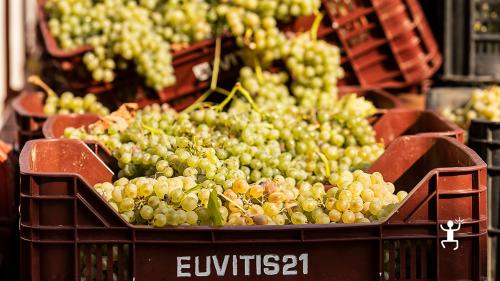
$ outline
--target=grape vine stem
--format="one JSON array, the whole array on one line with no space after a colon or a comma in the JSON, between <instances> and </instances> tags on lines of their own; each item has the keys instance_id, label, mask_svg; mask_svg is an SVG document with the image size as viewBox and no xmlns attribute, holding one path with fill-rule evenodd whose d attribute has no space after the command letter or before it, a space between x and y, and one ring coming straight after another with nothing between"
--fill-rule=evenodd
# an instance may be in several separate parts
<instances>
[{"instance_id":1,"label":"grape vine stem","mask_svg":"<svg viewBox=\"0 0 500 281\"><path fill-rule=\"evenodd\" d=\"M319 27L324 15L318 11L316 11L315 14L315 18L313 23L311 27L310 33L311 37L312 40L315 41L317 40L317 35Z\"/></svg>"},{"instance_id":2,"label":"grape vine stem","mask_svg":"<svg viewBox=\"0 0 500 281\"><path fill-rule=\"evenodd\" d=\"M36 75L33 75L28 78L28 82L33 84L41 88L46 92L48 96L56 96L56 95L55 91L50 88L40 77Z\"/></svg>"},{"instance_id":3,"label":"grape vine stem","mask_svg":"<svg viewBox=\"0 0 500 281\"><path fill-rule=\"evenodd\" d=\"M331 173L327 157L322 153L318 151L315 153L317 153L322 161L325 165L325 170L327 178L328 176L329 178Z\"/></svg>"},{"instance_id":4,"label":"grape vine stem","mask_svg":"<svg viewBox=\"0 0 500 281\"><path fill-rule=\"evenodd\" d=\"M220 36L216 38L215 43L215 54L213 72L212 76L210 89L214 91L217 87L218 78L219 74L220 63L221 57L221 38Z\"/></svg>"},{"instance_id":5,"label":"grape vine stem","mask_svg":"<svg viewBox=\"0 0 500 281\"><path fill-rule=\"evenodd\" d=\"M218 195L222 197L226 200L234 205L239 209L245 214L246 214L246 210L242 207L236 202L231 199L223 194L223 193L218 192Z\"/></svg>"}]
</instances>

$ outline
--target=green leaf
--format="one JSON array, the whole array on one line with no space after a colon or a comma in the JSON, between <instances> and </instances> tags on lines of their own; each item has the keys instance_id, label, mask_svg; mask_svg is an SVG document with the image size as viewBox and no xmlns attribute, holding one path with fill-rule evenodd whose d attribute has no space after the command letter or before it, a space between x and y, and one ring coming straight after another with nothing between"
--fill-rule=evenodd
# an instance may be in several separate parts
<instances>
[{"instance_id":1,"label":"green leaf","mask_svg":"<svg viewBox=\"0 0 500 281\"><path fill-rule=\"evenodd\" d=\"M222 216L220 211L221 205L218 199L218 197L216 189L213 189L210 194L209 200L208 203L208 209L210 216L211 221L213 225L217 226L221 226L224 224Z\"/></svg>"}]
</instances>

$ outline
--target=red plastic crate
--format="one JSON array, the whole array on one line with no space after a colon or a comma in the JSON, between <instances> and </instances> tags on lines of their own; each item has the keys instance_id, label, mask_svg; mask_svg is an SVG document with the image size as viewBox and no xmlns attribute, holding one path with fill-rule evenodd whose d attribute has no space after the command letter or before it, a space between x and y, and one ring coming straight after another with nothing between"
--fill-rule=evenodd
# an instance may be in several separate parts
<instances>
[{"instance_id":1,"label":"red plastic crate","mask_svg":"<svg viewBox=\"0 0 500 281\"><path fill-rule=\"evenodd\" d=\"M0 280L19 280L19 233L17 229L18 225L16 223L15 227L9 226L0 226Z\"/></svg>"},{"instance_id":2,"label":"red plastic crate","mask_svg":"<svg viewBox=\"0 0 500 281\"><path fill-rule=\"evenodd\" d=\"M431 77L440 67L442 60L438 47L418 0L322 0L323 6L327 13L328 18L318 32L318 36L339 46L343 52L342 64L347 74L342 83L358 85L363 87L402 88L416 84Z\"/></svg>"},{"instance_id":3,"label":"red plastic crate","mask_svg":"<svg viewBox=\"0 0 500 281\"><path fill-rule=\"evenodd\" d=\"M19 191L18 178L19 176L17 159L11 146L0 141L0 280L16 280L19 261L18 251L19 243L18 223Z\"/></svg>"},{"instance_id":4,"label":"red plastic crate","mask_svg":"<svg viewBox=\"0 0 500 281\"><path fill-rule=\"evenodd\" d=\"M377 140L382 141L387 146L393 142L397 138L401 136L408 135L447 136L457 139L459 142L464 143L464 130L463 130L455 124L445 119L434 111L424 111L409 109L394 109L387 111L376 120L373 125L376 135Z\"/></svg>"},{"instance_id":5,"label":"red plastic crate","mask_svg":"<svg viewBox=\"0 0 500 281\"><path fill-rule=\"evenodd\" d=\"M45 94L41 92L30 92L24 91L15 98L13 100L11 104L14 110L15 117L17 128L17 143L20 150L28 140L43 138L42 131L43 122L47 119L43 112L43 103L45 98Z\"/></svg>"},{"instance_id":6,"label":"red plastic crate","mask_svg":"<svg viewBox=\"0 0 500 281\"><path fill-rule=\"evenodd\" d=\"M486 166L474 152L455 140L443 137L412 136L399 138L369 170L381 172L386 180L394 182L397 190L407 190L410 196L382 223L314 225L223 227L173 227L158 229L146 226L134 226L125 222L91 187L95 183L112 180L114 174L83 142L75 140L37 140L28 142L21 153L21 246L22 280L84 280L82 271L92 274L86 267L96 257L94 280L110 280L115 273L116 280L171 280L182 277L192 280L215 278L223 280L248 280L252 279L273 280L384 280L384 273L392 280L486 280L487 236L486 197ZM447 236L438 226L459 217L466 220L455 237L461 245L455 252L449 247L442 249L439 242ZM210 262L210 274L206 273L206 260ZM222 272L223 261L227 260L226 270ZM250 265L245 267L245 258Z\"/></svg>"},{"instance_id":7,"label":"red plastic crate","mask_svg":"<svg viewBox=\"0 0 500 281\"><path fill-rule=\"evenodd\" d=\"M17 215L16 191L17 173L17 161L11 146L0 141L0 226L12 225L16 221Z\"/></svg>"}]
</instances>

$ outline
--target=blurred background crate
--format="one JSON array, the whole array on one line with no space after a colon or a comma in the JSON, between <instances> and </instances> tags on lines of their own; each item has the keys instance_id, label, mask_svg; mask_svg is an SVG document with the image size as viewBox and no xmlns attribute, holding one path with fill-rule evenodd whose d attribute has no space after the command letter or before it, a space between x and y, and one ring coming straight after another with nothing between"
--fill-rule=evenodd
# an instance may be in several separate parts
<instances>
[{"instance_id":1,"label":"blurred background crate","mask_svg":"<svg viewBox=\"0 0 500 281\"><path fill-rule=\"evenodd\" d=\"M359 85L365 87L402 88L420 83L433 75L441 65L442 59L437 45L419 2L414 0L370 1L356 1L344 0L340 1L322 0L323 7L329 18L326 22L327 27L320 34L328 40L339 46L344 51L343 64L349 75L344 83Z\"/></svg>"},{"instance_id":2,"label":"blurred background crate","mask_svg":"<svg viewBox=\"0 0 500 281\"><path fill-rule=\"evenodd\" d=\"M441 84L461 84L478 85L482 83L500 82L500 1L496 0L422 0L422 5L425 9L427 16L441 48L443 55L443 66L438 75Z\"/></svg>"}]
</instances>

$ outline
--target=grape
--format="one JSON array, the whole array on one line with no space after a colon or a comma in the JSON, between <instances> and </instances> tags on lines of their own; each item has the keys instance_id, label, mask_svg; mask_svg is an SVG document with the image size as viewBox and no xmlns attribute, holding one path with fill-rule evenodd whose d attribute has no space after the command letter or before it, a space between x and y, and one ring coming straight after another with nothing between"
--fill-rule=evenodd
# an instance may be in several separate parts
<instances>
[{"instance_id":1,"label":"grape","mask_svg":"<svg viewBox=\"0 0 500 281\"><path fill-rule=\"evenodd\" d=\"M177 215L178 223L180 224L184 224L186 222L187 218L187 212L183 210L177 210L176 213L177 211Z\"/></svg>"},{"instance_id":2,"label":"grape","mask_svg":"<svg viewBox=\"0 0 500 281\"><path fill-rule=\"evenodd\" d=\"M167 220L165 215L160 213L155 215L154 214L153 225L156 227L163 227L167 224Z\"/></svg>"},{"instance_id":3,"label":"grape","mask_svg":"<svg viewBox=\"0 0 500 281\"><path fill-rule=\"evenodd\" d=\"M399 191L397 194L397 195L399 202L403 201L408 195L409 194L405 191Z\"/></svg>"},{"instance_id":4,"label":"grape","mask_svg":"<svg viewBox=\"0 0 500 281\"><path fill-rule=\"evenodd\" d=\"M141 208L140 213L141 217L146 220L149 220L153 218L153 212L154 212L153 208L148 205L145 205Z\"/></svg>"},{"instance_id":5,"label":"grape","mask_svg":"<svg viewBox=\"0 0 500 281\"><path fill-rule=\"evenodd\" d=\"M313 211L317 206L318 202L315 200L311 198L307 198L309 199L304 200L301 205L304 210L304 211L309 212Z\"/></svg>"},{"instance_id":6,"label":"grape","mask_svg":"<svg viewBox=\"0 0 500 281\"><path fill-rule=\"evenodd\" d=\"M124 189L124 195L129 198L136 198L138 195L138 189L136 185L132 183L130 183L126 185Z\"/></svg>"},{"instance_id":7,"label":"grape","mask_svg":"<svg viewBox=\"0 0 500 281\"><path fill-rule=\"evenodd\" d=\"M307 218L303 213L299 212L294 212L291 216L291 222L294 224L306 224L307 222Z\"/></svg>"},{"instance_id":8,"label":"grape","mask_svg":"<svg viewBox=\"0 0 500 281\"><path fill-rule=\"evenodd\" d=\"M150 207L154 209L158 207L159 207L160 203L160 201L159 197L155 196L150 196L148 199L147 203Z\"/></svg>"},{"instance_id":9,"label":"grape","mask_svg":"<svg viewBox=\"0 0 500 281\"><path fill-rule=\"evenodd\" d=\"M119 210L122 212L130 211L133 210L134 206L134 200L130 198L126 198L122 200L122 201L119 205Z\"/></svg>"},{"instance_id":10,"label":"grape","mask_svg":"<svg viewBox=\"0 0 500 281\"><path fill-rule=\"evenodd\" d=\"M181 203L182 209L186 211L192 211L196 208L198 207L198 202L197 198L189 196L188 195Z\"/></svg>"},{"instance_id":11,"label":"grape","mask_svg":"<svg viewBox=\"0 0 500 281\"><path fill-rule=\"evenodd\" d=\"M333 209L329 211L328 215L330 219L331 222L336 222L340 221L341 217L342 217L342 213L338 210L337 209Z\"/></svg>"},{"instance_id":12,"label":"grape","mask_svg":"<svg viewBox=\"0 0 500 281\"><path fill-rule=\"evenodd\" d=\"M150 184L147 183L140 186L139 185L138 195L144 197L146 197L152 194L153 192L153 186Z\"/></svg>"},{"instance_id":13,"label":"grape","mask_svg":"<svg viewBox=\"0 0 500 281\"><path fill-rule=\"evenodd\" d=\"M355 220L355 216L353 212L349 210L346 210L342 215L342 222L345 223L353 223Z\"/></svg>"},{"instance_id":14,"label":"grape","mask_svg":"<svg viewBox=\"0 0 500 281\"><path fill-rule=\"evenodd\" d=\"M198 222L198 216L196 212L192 211L188 211L187 213L186 211L186 222L191 225L196 225Z\"/></svg>"}]
</instances>

